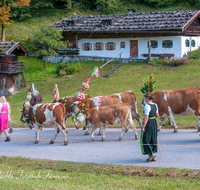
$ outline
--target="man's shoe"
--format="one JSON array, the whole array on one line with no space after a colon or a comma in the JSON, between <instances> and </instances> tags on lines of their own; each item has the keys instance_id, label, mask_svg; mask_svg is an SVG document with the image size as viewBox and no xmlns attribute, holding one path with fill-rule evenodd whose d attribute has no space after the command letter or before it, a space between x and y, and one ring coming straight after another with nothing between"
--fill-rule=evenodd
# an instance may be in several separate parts
<instances>
[{"instance_id":1,"label":"man's shoe","mask_svg":"<svg viewBox=\"0 0 200 190\"><path fill-rule=\"evenodd\" d=\"M5 141L6 142L7 142L11 141L10 137L7 137Z\"/></svg>"},{"instance_id":2,"label":"man's shoe","mask_svg":"<svg viewBox=\"0 0 200 190\"><path fill-rule=\"evenodd\" d=\"M156 156L157 155L153 154L148 156L150 157L146 160L147 162L156 161Z\"/></svg>"}]
</instances>

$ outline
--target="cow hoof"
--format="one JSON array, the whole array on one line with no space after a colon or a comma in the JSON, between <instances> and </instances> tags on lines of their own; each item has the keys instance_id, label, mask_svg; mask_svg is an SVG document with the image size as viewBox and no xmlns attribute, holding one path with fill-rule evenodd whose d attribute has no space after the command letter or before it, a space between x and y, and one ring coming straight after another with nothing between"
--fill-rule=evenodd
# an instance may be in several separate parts
<instances>
[{"instance_id":1,"label":"cow hoof","mask_svg":"<svg viewBox=\"0 0 200 190\"><path fill-rule=\"evenodd\" d=\"M127 129L126 128L125 133L128 132L129 129Z\"/></svg>"},{"instance_id":2,"label":"cow hoof","mask_svg":"<svg viewBox=\"0 0 200 190\"><path fill-rule=\"evenodd\" d=\"M92 141L96 140L93 138L92 138L91 137Z\"/></svg>"},{"instance_id":3,"label":"cow hoof","mask_svg":"<svg viewBox=\"0 0 200 190\"><path fill-rule=\"evenodd\" d=\"M121 136L118 140L119 141L123 140L122 139Z\"/></svg>"},{"instance_id":4,"label":"cow hoof","mask_svg":"<svg viewBox=\"0 0 200 190\"><path fill-rule=\"evenodd\" d=\"M39 140L35 140L35 144L38 144L39 142Z\"/></svg>"},{"instance_id":5,"label":"cow hoof","mask_svg":"<svg viewBox=\"0 0 200 190\"><path fill-rule=\"evenodd\" d=\"M139 139L138 138L138 135L135 135L135 140Z\"/></svg>"},{"instance_id":6,"label":"cow hoof","mask_svg":"<svg viewBox=\"0 0 200 190\"><path fill-rule=\"evenodd\" d=\"M76 130L80 129L78 128L80 127L76 126Z\"/></svg>"},{"instance_id":7,"label":"cow hoof","mask_svg":"<svg viewBox=\"0 0 200 190\"><path fill-rule=\"evenodd\" d=\"M199 127L198 132L200 132L200 128Z\"/></svg>"},{"instance_id":8,"label":"cow hoof","mask_svg":"<svg viewBox=\"0 0 200 190\"><path fill-rule=\"evenodd\" d=\"M157 132L160 132L160 129L157 129Z\"/></svg>"},{"instance_id":9,"label":"cow hoof","mask_svg":"<svg viewBox=\"0 0 200 190\"><path fill-rule=\"evenodd\" d=\"M13 129L11 128L10 127L9 133L13 133Z\"/></svg>"},{"instance_id":10,"label":"cow hoof","mask_svg":"<svg viewBox=\"0 0 200 190\"><path fill-rule=\"evenodd\" d=\"M86 130L86 127L84 125L83 130Z\"/></svg>"},{"instance_id":11,"label":"cow hoof","mask_svg":"<svg viewBox=\"0 0 200 190\"><path fill-rule=\"evenodd\" d=\"M87 130L84 135L89 135L89 132Z\"/></svg>"},{"instance_id":12,"label":"cow hoof","mask_svg":"<svg viewBox=\"0 0 200 190\"><path fill-rule=\"evenodd\" d=\"M69 133L67 132L69 131L65 130L66 133Z\"/></svg>"},{"instance_id":13,"label":"cow hoof","mask_svg":"<svg viewBox=\"0 0 200 190\"><path fill-rule=\"evenodd\" d=\"M174 130L174 133L178 132L178 130Z\"/></svg>"},{"instance_id":14,"label":"cow hoof","mask_svg":"<svg viewBox=\"0 0 200 190\"><path fill-rule=\"evenodd\" d=\"M64 146L68 145L68 141L65 141L64 144Z\"/></svg>"},{"instance_id":15,"label":"cow hoof","mask_svg":"<svg viewBox=\"0 0 200 190\"><path fill-rule=\"evenodd\" d=\"M50 144L54 144L54 141L52 140L51 139Z\"/></svg>"},{"instance_id":16,"label":"cow hoof","mask_svg":"<svg viewBox=\"0 0 200 190\"><path fill-rule=\"evenodd\" d=\"M103 134L101 133L99 131L98 136L101 136Z\"/></svg>"},{"instance_id":17,"label":"cow hoof","mask_svg":"<svg viewBox=\"0 0 200 190\"><path fill-rule=\"evenodd\" d=\"M106 138L102 138L101 141L104 141L105 139Z\"/></svg>"}]
</instances>

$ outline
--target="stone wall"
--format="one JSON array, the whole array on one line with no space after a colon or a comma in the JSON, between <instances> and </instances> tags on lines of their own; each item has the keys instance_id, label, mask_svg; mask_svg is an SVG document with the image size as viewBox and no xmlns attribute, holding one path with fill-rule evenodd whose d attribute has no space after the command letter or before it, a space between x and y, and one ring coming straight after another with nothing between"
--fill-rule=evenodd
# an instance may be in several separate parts
<instances>
[{"instance_id":1,"label":"stone wall","mask_svg":"<svg viewBox=\"0 0 200 190\"><path fill-rule=\"evenodd\" d=\"M93 60L97 61L101 61L105 62L111 59L112 58L105 57L89 56L76 56L78 55L72 56L61 55L56 57L55 56L49 57L51 56L45 56L44 55L43 60L47 61L45 62L60 63L75 62L82 61L89 61ZM145 61L144 59L140 60L136 58L123 58L121 59L122 63L126 63L134 61ZM115 58L114 61L120 60L119 58Z\"/></svg>"}]
</instances>

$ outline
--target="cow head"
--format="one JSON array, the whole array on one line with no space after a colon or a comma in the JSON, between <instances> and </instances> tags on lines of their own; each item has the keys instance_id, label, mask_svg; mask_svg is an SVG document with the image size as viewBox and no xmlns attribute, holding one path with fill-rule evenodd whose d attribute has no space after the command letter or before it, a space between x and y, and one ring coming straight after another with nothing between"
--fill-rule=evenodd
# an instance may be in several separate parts
<instances>
[{"instance_id":1,"label":"cow head","mask_svg":"<svg viewBox=\"0 0 200 190\"><path fill-rule=\"evenodd\" d=\"M75 119L81 122L84 122L85 118L85 116L86 112L90 110L89 106L89 102L88 101L89 99L85 101L77 101L73 103L74 105L73 110L73 114L75 117Z\"/></svg>"}]
</instances>

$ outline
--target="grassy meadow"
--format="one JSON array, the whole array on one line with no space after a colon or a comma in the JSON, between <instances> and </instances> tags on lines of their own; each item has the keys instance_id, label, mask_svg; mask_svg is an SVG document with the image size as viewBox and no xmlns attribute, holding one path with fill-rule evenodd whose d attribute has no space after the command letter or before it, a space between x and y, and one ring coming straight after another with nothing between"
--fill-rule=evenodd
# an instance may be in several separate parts
<instances>
[{"instance_id":1,"label":"grassy meadow","mask_svg":"<svg viewBox=\"0 0 200 190\"><path fill-rule=\"evenodd\" d=\"M0 189L50 189L97 189L146 189L150 190L157 189L167 190L170 189L186 189L190 190L199 189L200 181L200 171L196 170L187 170L183 169L181 170L174 168L153 168L129 166L113 165L104 165L85 163L75 163L71 162L55 161L23 158L19 157L7 157L1 156L0 159L1 170L0 177Z\"/></svg>"},{"instance_id":2,"label":"grassy meadow","mask_svg":"<svg viewBox=\"0 0 200 190\"><path fill-rule=\"evenodd\" d=\"M200 69L200 60L194 59L189 61L189 64L176 67L163 66L159 67L149 65L144 62L131 62L126 64L113 74L107 78L99 77L97 78L93 77L90 82L90 88L84 92L89 94L93 97L100 95L106 95L131 90L136 93L138 105L138 110L141 117L143 120L143 110L141 103L143 96L140 90L144 84L144 79L153 73L156 79L155 91L160 91L170 89L175 89L186 88L194 86L196 87L200 86L198 80ZM93 70L95 66L99 67L104 63L95 61L81 62L81 71L72 75L67 75L63 77L56 77L56 63L46 63L46 69L43 71L43 61L35 58L27 58L21 57L19 61L24 61L25 66L28 73L28 86L21 89L21 92L9 97L8 100L11 104L12 108L12 118L15 123L14 127L25 126L24 124L20 124L20 110L22 107L22 103L24 100L32 81L34 83L39 91L42 95L44 103L49 103L53 101L53 94L54 84L57 84L60 94L60 98L67 96L73 96L76 92L81 90L81 84L87 80L89 71ZM197 128L198 119L192 114L185 116L175 116L176 122L179 128ZM67 127L73 126L71 119L67 119ZM107 65L104 70L104 74L110 70L110 65ZM163 127L168 127L169 123L167 119L164 123ZM114 62L114 65L119 64ZM139 128L137 121L136 122L135 122Z\"/></svg>"}]
</instances>

